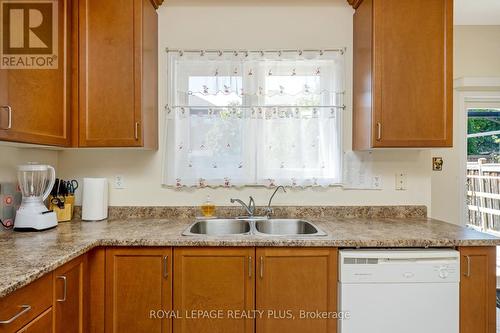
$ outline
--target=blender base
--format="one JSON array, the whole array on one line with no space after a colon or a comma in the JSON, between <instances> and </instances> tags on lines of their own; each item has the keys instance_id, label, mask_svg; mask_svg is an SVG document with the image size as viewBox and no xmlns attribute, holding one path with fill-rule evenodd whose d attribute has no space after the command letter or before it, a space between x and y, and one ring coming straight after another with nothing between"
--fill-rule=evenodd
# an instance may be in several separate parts
<instances>
[{"instance_id":1,"label":"blender base","mask_svg":"<svg viewBox=\"0 0 500 333\"><path fill-rule=\"evenodd\" d=\"M56 227L58 223L56 213L52 211L47 211L46 207L45 209L41 211L37 209L26 209L21 206L18 210L16 214L14 225L14 230L19 231L40 231L50 229Z\"/></svg>"}]
</instances>

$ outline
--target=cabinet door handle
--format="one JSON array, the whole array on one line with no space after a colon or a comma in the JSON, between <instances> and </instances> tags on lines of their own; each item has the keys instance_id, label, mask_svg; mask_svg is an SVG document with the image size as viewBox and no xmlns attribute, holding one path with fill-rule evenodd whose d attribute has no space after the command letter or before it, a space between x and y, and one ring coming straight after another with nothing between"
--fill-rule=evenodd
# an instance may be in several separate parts
<instances>
[{"instance_id":1,"label":"cabinet door handle","mask_svg":"<svg viewBox=\"0 0 500 333\"><path fill-rule=\"evenodd\" d=\"M67 277L65 276L57 276L57 279L59 279L63 280L63 298L55 300L58 302L65 302L67 298Z\"/></svg>"},{"instance_id":2,"label":"cabinet door handle","mask_svg":"<svg viewBox=\"0 0 500 333\"><path fill-rule=\"evenodd\" d=\"M264 275L264 258L262 255L260 258L260 278L262 279Z\"/></svg>"},{"instance_id":3,"label":"cabinet door handle","mask_svg":"<svg viewBox=\"0 0 500 333\"><path fill-rule=\"evenodd\" d=\"M30 311L31 310L31 306L29 305L22 305L19 307L23 309L22 310L9 319L0 321L0 324L5 325L5 324L9 324L11 323L24 314Z\"/></svg>"},{"instance_id":4,"label":"cabinet door handle","mask_svg":"<svg viewBox=\"0 0 500 333\"><path fill-rule=\"evenodd\" d=\"M470 277L471 275L471 257L468 255L465 256L466 262L466 266L467 264L466 268L467 266L465 273L464 271L464 276L466 277Z\"/></svg>"},{"instance_id":5,"label":"cabinet door handle","mask_svg":"<svg viewBox=\"0 0 500 333\"><path fill-rule=\"evenodd\" d=\"M168 256L164 256L163 259L163 276L164 278L168 278Z\"/></svg>"},{"instance_id":6,"label":"cabinet door handle","mask_svg":"<svg viewBox=\"0 0 500 333\"><path fill-rule=\"evenodd\" d=\"M139 138L138 133L139 135L139 122L135 122L134 132L134 136L135 140L138 140Z\"/></svg>"},{"instance_id":7,"label":"cabinet door handle","mask_svg":"<svg viewBox=\"0 0 500 333\"><path fill-rule=\"evenodd\" d=\"M248 258L248 275L250 279L252 276L252 258L250 255Z\"/></svg>"},{"instance_id":8,"label":"cabinet door handle","mask_svg":"<svg viewBox=\"0 0 500 333\"><path fill-rule=\"evenodd\" d=\"M382 132L382 126L380 122L377 122L377 141L380 141L381 140Z\"/></svg>"},{"instance_id":9,"label":"cabinet door handle","mask_svg":"<svg viewBox=\"0 0 500 333\"><path fill-rule=\"evenodd\" d=\"M12 128L12 110L11 106L7 105L0 107L2 109L6 109L8 114L8 118L7 127L3 127L0 129L8 130Z\"/></svg>"}]
</instances>

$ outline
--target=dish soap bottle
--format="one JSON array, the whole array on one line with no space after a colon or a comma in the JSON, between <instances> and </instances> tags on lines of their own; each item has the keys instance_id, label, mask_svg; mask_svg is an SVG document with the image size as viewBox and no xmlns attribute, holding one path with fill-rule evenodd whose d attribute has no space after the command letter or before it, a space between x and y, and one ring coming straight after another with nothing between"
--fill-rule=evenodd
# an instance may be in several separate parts
<instances>
[{"instance_id":1,"label":"dish soap bottle","mask_svg":"<svg viewBox=\"0 0 500 333\"><path fill-rule=\"evenodd\" d=\"M201 211L203 216L206 217L213 217L215 212L215 204L212 203L210 199L210 196L207 196L207 200L201 206Z\"/></svg>"}]
</instances>

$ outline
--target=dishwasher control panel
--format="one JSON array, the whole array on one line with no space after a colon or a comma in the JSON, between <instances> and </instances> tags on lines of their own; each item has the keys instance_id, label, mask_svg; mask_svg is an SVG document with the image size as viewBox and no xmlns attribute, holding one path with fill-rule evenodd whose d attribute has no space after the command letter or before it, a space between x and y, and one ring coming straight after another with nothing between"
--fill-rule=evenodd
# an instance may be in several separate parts
<instances>
[{"instance_id":1,"label":"dishwasher control panel","mask_svg":"<svg viewBox=\"0 0 500 333\"><path fill-rule=\"evenodd\" d=\"M425 250L410 249L366 250L341 250L339 254L339 264L340 268L339 281L345 283L410 283L441 282L446 283L459 281L460 277L460 269L459 252L454 250L442 249Z\"/></svg>"}]
</instances>

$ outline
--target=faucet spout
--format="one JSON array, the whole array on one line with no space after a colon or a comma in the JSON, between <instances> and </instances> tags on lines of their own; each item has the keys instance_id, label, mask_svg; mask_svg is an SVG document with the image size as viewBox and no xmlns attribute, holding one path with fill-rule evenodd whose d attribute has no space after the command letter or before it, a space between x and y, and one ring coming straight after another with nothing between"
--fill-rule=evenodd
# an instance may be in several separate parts
<instances>
[{"instance_id":1,"label":"faucet spout","mask_svg":"<svg viewBox=\"0 0 500 333\"><path fill-rule=\"evenodd\" d=\"M286 193L286 191L285 187L280 185L280 186L277 187L271 196L269 200L268 205L266 209L266 214L269 218L271 216L273 212L273 208L271 207L272 201L274 197L278 191L278 190L282 189L283 192Z\"/></svg>"},{"instance_id":2,"label":"faucet spout","mask_svg":"<svg viewBox=\"0 0 500 333\"><path fill-rule=\"evenodd\" d=\"M251 199L249 205L248 205L241 200L239 199L231 198L230 201L232 203L239 203L245 210L250 217L253 216L255 208L255 203L252 197L250 197ZM253 203L253 209L252 206L252 201Z\"/></svg>"}]
</instances>

